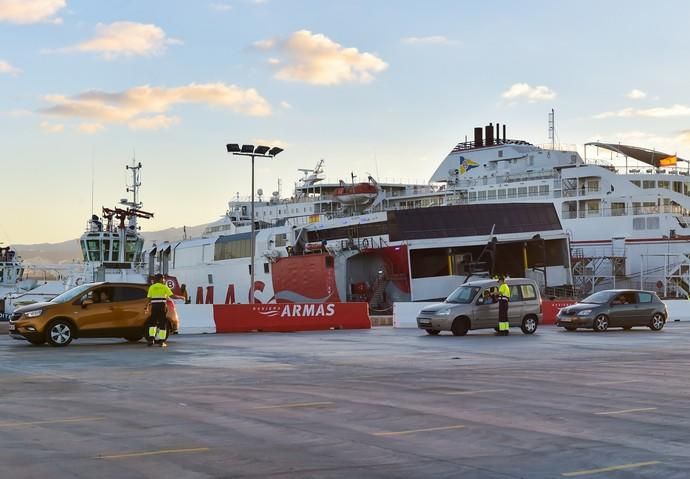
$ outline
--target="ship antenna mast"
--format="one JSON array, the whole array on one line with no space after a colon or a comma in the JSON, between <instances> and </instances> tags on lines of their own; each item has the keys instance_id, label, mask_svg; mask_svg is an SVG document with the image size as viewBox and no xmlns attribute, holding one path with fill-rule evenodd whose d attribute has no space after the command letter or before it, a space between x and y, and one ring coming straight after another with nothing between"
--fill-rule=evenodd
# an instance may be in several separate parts
<instances>
[{"instance_id":1,"label":"ship antenna mast","mask_svg":"<svg viewBox=\"0 0 690 479\"><path fill-rule=\"evenodd\" d=\"M132 201L127 203L127 205L133 208L138 209L144 205L139 200L139 189L141 185L140 174L140 170L142 166L141 162L135 163L134 157L132 161L132 166L127 165L126 168L127 170L131 170L132 174L132 184L127 186L126 191L129 193L133 193L133 197Z\"/></svg>"},{"instance_id":2,"label":"ship antenna mast","mask_svg":"<svg viewBox=\"0 0 690 479\"><path fill-rule=\"evenodd\" d=\"M549 114L549 121L548 136L551 141L552 145L552 150L555 150L555 112L553 108L552 108L550 113Z\"/></svg>"}]
</instances>

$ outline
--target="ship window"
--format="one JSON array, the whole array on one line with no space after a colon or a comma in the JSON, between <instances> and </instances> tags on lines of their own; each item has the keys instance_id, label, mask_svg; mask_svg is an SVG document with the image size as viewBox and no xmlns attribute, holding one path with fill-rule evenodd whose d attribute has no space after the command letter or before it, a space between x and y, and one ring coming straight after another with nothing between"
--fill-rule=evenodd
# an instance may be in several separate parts
<instances>
[{"instance_id":1,"label":"ship window","mask_svg":"<svg viewBox=\"0 0 690 479\"><path fill-rule=\"evenodd\" d=\"M287 235L285 234L276 234L274 238L274 246L276 247L280 247L285 246L287 242L286 239Z\"/></svg>"},{"instance_id":2,"label":"ship window","mask_svg":"<svg viewBox=\"0 0 690 479\"><path fill-rule=\"evenodd\" d=\"M268 274L270 271L269 263L264 263L264 273Z\"/></svg>"},{"instance_id":3,"label":"ship window","mask_svg":"<svg viewBox=\"0 0 690 479\"><path fill-rule=\"evenodd\" d=\"M469 201L476 201L477 199L477 192L475 191L470 191L469 194Z\"/></svg>"},{"instance_id":4,"label":"ship window","mask_svg":"<svg viewBox=\"0 0 690 479\"><path fill-rule=\"evenodd\" d=\"M644 230L645 228L645 218L634 218L633 221L633 229L636 230Z\"/></svg>"},{"instance_id":5,"label":"ship window","mask_svg":"<svg viewBox=\"0 0 690 479\"><path fill-rule=\"evenodd\" d=\"M528 191L527 187L518 187L518 197L523 198L527 196L527 191Z\"/></svg>"},{"instance_id":6,"label":"ship window","mask_svg":"<svg viewBox=\"0 0 690 479\"><path fill-rule=\"evenodd\" d=\"M498 157L501 158L503 157L503 150L498 150Z\"/></svg>"},{"instance_id":7,"label":"ship window","mask_svg":"<svg viewBox=\"0 0 690 479\"><path fill-rule=\"evenodd\" d=\"M517 196L517 192L516 188L508 188L507 190L507 194L508 198L516 198Z\"/></svg>"},{"instance_id":8,"label":"ship window","mask_svg":"<svg viewBox=\"0 0 690 479\"><path fill-rule=\"evenodd\" d=\"M529 156L528 164L529 166L533 166L534 164L534 156L532 155Z\"/></svg>"},{"instance_id":9,"label":"ship window","mask_svg":"<svg viewBox=\"0 0 690 479\"><path fill-rule=\"evenodd\" d=\"M478 200L481 201L486 200L486 191L479 191L478 194Z\"/></svg>"},{"instance_id":10,"label":"ship window","mask_svg":"<svg viewBox=\"0 0 690 479\"><path fill-rule=\"evenodd\" d=\"M673 183L673 191L678 193L682 193L683 192L683 188L682 183L683 182L675 181Z\"/></svg>"},{"instance_id":11,"label":"ship window","mask_svg":"<svg viewBox=\"0 0 690 479\"><path fill-rule=\"evenodd\" d=\"M641 182L638 180L631 180L631 183L637 186L638 187L642 186L641 185Z\"/></svg>"},{"instance_id":12,"label":"ship window","mask_svg":"<svg viewBox=\"0 0 690 479\"><path fill-rule=\"evenodd\" d=\"M496 191L494 190L489 190L487 193L487 199L490 200L495 200L496 198Z\"/></svg>"},{"instance_id":13,"label":"ship window","mask_svg":"<svg viewBox=\"0 0 690 479\"><path fill-rule=\"evenodd\" d=\"M651 180L644 180L643 183L643 188L646 189L651 189L655 188L655 181Z\"/></svg>"},{"instance_id":14,"label":"ship window","mask_svg":"<svg viewBox=\"0 0 690 479\"><path fill-rule=\"evenodd\" d=\"M659 229L659 217L655 216L651 217L647 217L646 220L646 228L649 230L655 229Z\"/></svg>"},{"instance_id":15,"label":"ship window","mask_svg":"<svg viewBox=\"0 0 690 479\"><path fill-rule=\"evenodd\" d=\"M623 216L626 214L625 203L619 202L613 202L611 206L611 215L614 216Z\"/></svg>"},{"instance_id":16,"label":"ship window","mask_svg":"<svg viewBox=\"0 0 690 479\"><path fill-rule=\"evenodd\" d=\"M539 194L540 196L544 196L548 195L549 191L549 186L547 185L539 185Z\"/></svg>"},{"instance_id":17,"label":"ship window","mask_svg":"<svg viewBox=\"0 0 690 479\"><path fill-rule=\"evenodd\" d=\"M498 190L497 191L497 195L498 199L505 199L506 197L506 189L500 189Z\"/></svg>"},{"instance_id":18,"label":"ship window","mask_svg":"<svg viewBox=\"0 0 690 479\"><path fill-rule=\"evenodd\" d=\"M536 185L532 186L529 186L529 196L536 196L538 193L538 186Z\"/></svg>"},{"instance_id":19,"label":"ship window","mask_svg":"<svg viewBox=\"0 0 690 479\"><path fill-rule=\"evenodd\" d=\"M574 154L570 156L570 162L571 164L575 164L576 162L576 154L575 156Z\"/></svg>"},{"instance_id":20,"label":"ship window","mask_svg":"<svg viewBox=\"0 0 690 479\"><path fill-rule=\"evenodd\" d=\"M664 181L660 180L659 182L658 180L658 187L661 188L666 189L670 189L670 182L668 181Z\"/></svg>"}]
</instances>

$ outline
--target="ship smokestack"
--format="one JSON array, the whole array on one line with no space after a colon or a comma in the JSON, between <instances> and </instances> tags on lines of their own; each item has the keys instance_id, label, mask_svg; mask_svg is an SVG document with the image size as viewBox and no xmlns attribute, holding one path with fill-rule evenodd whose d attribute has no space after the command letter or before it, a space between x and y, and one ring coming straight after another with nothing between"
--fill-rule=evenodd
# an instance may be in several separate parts
<instances>
[{"instance_id":1,"label":"ship smokestack","mask_svg":"<svg viewBox=\"0 0 690 479\"><path fill-rule=\"evenodd\" d=\"M494 143L494 136L493 129L494 131L493 124L491 123L485 127L486 146L492 146Z\"/></svg>"},{"instance_id":2,"label":"ship smokestack","mask_svg":"<svg viewBox=\"0 0 690 479\"><path fill-rule=\"evenodd\" d=\"M503 128L503 142L505 143L507 141L506 132L506 126L504 123Z\"/></svg>"},{"instance_id":3,"label":"ship smokestack","mask_svg":"<svg viewBox=\"0 0 690 479\"><path fill-rule=\"evenodd\" d=\"M476 148L482 147L483 145L482 132L482 128L480 127L475 127L474 130L474 144Z\"/></svg>"},{"instance_id":4,"label":"ship smokestack","mask_svg":"<svg viewBox=\"0 0 690 479\"><path fill-rule=\"evenodd\" d=\"M495 143L498 144L500 144L500 131L499 124L497 121L496 126L495 134L496 138Z\"/></svg>"}]
</instances>

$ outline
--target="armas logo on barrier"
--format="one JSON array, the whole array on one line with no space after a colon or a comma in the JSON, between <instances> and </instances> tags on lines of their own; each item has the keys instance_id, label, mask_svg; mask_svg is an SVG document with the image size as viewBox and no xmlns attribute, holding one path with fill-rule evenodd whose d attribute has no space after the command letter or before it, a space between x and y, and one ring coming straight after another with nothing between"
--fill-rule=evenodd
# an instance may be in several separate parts
<instances>
[{"instance_id":1,"label":"armas logo on barrier","mask_svg":"<svg viewBox=\"0 0 690 479\"><path fill-rule=\"evenodd\" d=\"M291 304L282 304L260 305L252 307L252 311L256 312L263 316L268 317L295 318L293 317L330 317L335 315L335 303L305 304Z\"/></svg>"}]
</instances>

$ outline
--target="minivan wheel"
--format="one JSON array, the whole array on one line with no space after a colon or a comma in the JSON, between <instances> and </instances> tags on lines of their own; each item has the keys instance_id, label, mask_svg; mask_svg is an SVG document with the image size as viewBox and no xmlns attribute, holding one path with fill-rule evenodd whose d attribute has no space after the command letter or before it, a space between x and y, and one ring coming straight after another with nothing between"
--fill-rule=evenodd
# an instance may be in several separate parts
<instances>
[{"instance_id":1,"label":"minivan wheel","mask_svg":"<svg viewBox=\"0 0 690 479\"><path fill-rule=\"evenodd\" d=\"M652 318L649 325L650 329L654 331L658 331L662 329L664 327L665 321L663 314L659 313L655 313Z\"/></svg>"},{"instance_id":2,"label":"minivan wheel","mask_svg":"<svg viewBox=\"0 0 690 479\"><path fill-rule=\"evenodd\" d=\"M439 330L431 329L426 329L426 333L430 335L437 335L441 332Z\"/></svg>"},{"instance_id":3,"label":"minivan wheel","mask_svg":"<svg viewBox=\"0 0 690 479\"><path fill-rule=\"evenodd\" d=\"M66 346L72 342L74 335L74 327L69 321L63 320L57 320L50 324L47 329L46 337L47 341L51 346L58 347L62 347Z\"/></svg>"},{"instance_id":4,"label":"minivan wheel","mask_svg":"<svg viewBox=\"0 0 690 479\"><path fill-rule=\"evenodd\" d=\"M577 329L577 327L573 326L564 326L565 330L570 332L578 330Z\"/></svg>"},{"instance_id":5,"label":"minivan wheel","mask_svg":"<svg viewBox=\"0 0 690 479\"><path fill-rule=\"evenodd\" d=\"M532 316L528 316L523 319L521 326L521 329L524 334L533 334L537 330L538 324L537 319Z\"/></svg>"},{"instance_id":6,"label":"minivan wheel","mask_svg":"<svg viewBox=\"0 0 690 479\"><path fill-rule=\"evenodd\" d=\"M593 327L594 331L601 332L603 332L607 330L609 325L609 321L607 316L603 314L601 314L596 317L593 322Z\"/></svg>"},{"instance_id":7,"label":"minivan wheel","mask_svg":"<svg viewBox=\"0 0 690 479\"><path fill-rule=\"evenodd\" d=\"M453 322L451 327L451 331L454 336L462 336L466 335L469 330L469 321L465 318L456 318Z\"/></svg>"}]
</instances>

